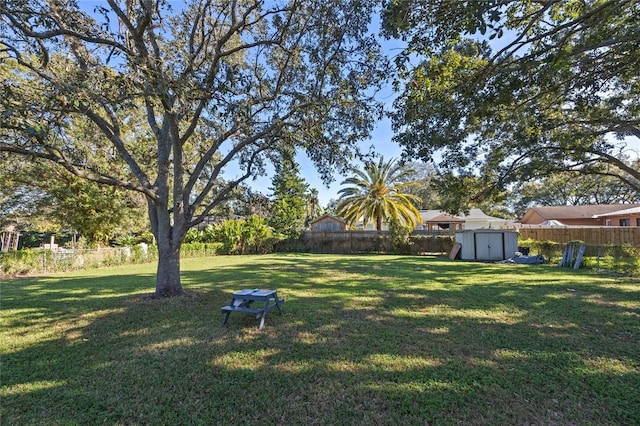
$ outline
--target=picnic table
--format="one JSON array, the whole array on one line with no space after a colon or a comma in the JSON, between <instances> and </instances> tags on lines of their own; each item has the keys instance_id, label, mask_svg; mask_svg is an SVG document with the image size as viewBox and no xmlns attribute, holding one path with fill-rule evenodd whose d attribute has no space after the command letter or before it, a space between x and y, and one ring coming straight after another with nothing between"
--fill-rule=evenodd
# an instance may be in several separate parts
<instances>
[{"instance_id":1,"label":"picnic table","mask_svg":"<svg viewBox=\"0 0 640 426\"><path fill-rule=\"evenodd\" d=\"M246 289L233 293L230 304L221 308L222 313L224 313L223 326L227 323L229 317L232 312L238 312L251 314L255 314L260 320L259 329L262 329L265 319L267 313L276 308L282 316L283 312L282 306L284 302L284 298L278 298L276 290L252 289ZM263 302L255 304L258 306L251 306L255 302Z\"/></svg>"}]
</instances>

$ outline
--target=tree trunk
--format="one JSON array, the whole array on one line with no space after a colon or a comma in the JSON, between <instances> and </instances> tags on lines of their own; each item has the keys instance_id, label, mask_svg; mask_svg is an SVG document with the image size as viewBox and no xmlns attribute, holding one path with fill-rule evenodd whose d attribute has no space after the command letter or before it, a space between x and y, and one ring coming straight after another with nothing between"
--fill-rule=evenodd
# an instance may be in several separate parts
<instances>
[{"instance_id":1,"label":"tree trunk","mask_svg":"<svg viewBox=\"0 0 640 426\"><path fill-rule=\"evenodd\" d=\"M155 297L170 297L179 296L183 294L180 275L180 250L183 240L178 237L175 228L171 225L170 216L166 208L157 208L150 202L150 215L152 227L158 248L158 264L157 269Z\"/></svg>"},{"instance_id":2,"label":"tree trunk","mask_svg":"<svg viewBox=\"0 0 640 426\"><path fill-rule=\"evenodd\" d=\"M169 245L162 245L158 244L158 263L156 281L156 286L155 297L171 297L178 296L183 294L183 289L181 284L180 271L180 246L176 247Z\"/></svg>"}]
</instances>

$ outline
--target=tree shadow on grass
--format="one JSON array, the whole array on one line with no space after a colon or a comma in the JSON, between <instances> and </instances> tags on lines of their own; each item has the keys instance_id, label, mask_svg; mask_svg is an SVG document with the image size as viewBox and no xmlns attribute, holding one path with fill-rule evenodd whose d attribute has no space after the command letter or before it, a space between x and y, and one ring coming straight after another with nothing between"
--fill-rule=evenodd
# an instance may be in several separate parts
<instances>
[{"instance_id":1,"label":"tree shadow on grass","mask_svg":"<svg viewBox=\"0 0 640 426\"><path fill-rule=\"evenodd\" d=\"M131 277L132 287L108 297L96 297L111 278L67 280L57 288L63 293L79 290L78 297L64 300L55 292L33 294L25 299L14 297L14 309L34 309L51 317L61 332L3 356L3 417L10 422L180 424L254 423L279 424L395 424L399 423L538 424L632 424L640 420L638 347L640 303L639 292L613 280L590 280L581 275L536 268L428 261L417 258L359 256L355 257L276 256L250 259L247 263L185 271L183 276L188 292L184 299L148 300L137 293L148 286L144 277ZM284 317L272 311L262 332L254 316L233 314L225 328L219 309L236 289L275 288L286 298Z\"/></svg>"}]
</instances>

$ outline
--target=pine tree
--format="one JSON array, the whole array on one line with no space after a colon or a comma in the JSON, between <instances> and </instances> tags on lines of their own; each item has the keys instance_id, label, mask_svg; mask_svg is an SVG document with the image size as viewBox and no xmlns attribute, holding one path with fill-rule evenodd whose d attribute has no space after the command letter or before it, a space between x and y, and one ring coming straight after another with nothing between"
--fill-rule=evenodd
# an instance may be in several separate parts
<instances>
[{"instance_id":1,"label":"pine tree","mask_svg":"<svg viewBox=\"0 0 640 426\"><path fill-rule=\"evenodd\" d=\"M293 152L285 148L280 152L280 161L275 164L275 174L272 181L273 201L272 215L269 219L269 225L273 227L276 232L283 234L288 238L296 238L303 227L305 218L308 195L308 185L300 175L299 166L293 157Z\"/></svg>"}]
</instances>

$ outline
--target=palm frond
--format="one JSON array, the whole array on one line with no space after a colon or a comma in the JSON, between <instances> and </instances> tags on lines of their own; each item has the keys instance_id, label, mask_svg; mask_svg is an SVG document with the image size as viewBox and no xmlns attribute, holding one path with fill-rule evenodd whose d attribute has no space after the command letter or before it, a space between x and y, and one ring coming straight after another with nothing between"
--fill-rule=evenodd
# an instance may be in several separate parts
<instances>
[{"instance_id":1,"label":"palm frond","mask_svg":"<svg viewBox=\"0 0 640 426\"><path fill-rule=\"evenodd\" d=\"M421 201L420 197L403 191L415 183L405 180L415 172L411 169L405 168L394 159L385 162L383 157L380 157L378 162L367 162L363 170L351 168L353 175L344 180L342 184L347 186L338 191L340 195L336 213L352 224L361 219L365 227L370 220L377 223L397 219L415 227L420 221L419 212L414 204Z\"/></svg>"}]
</instances>

